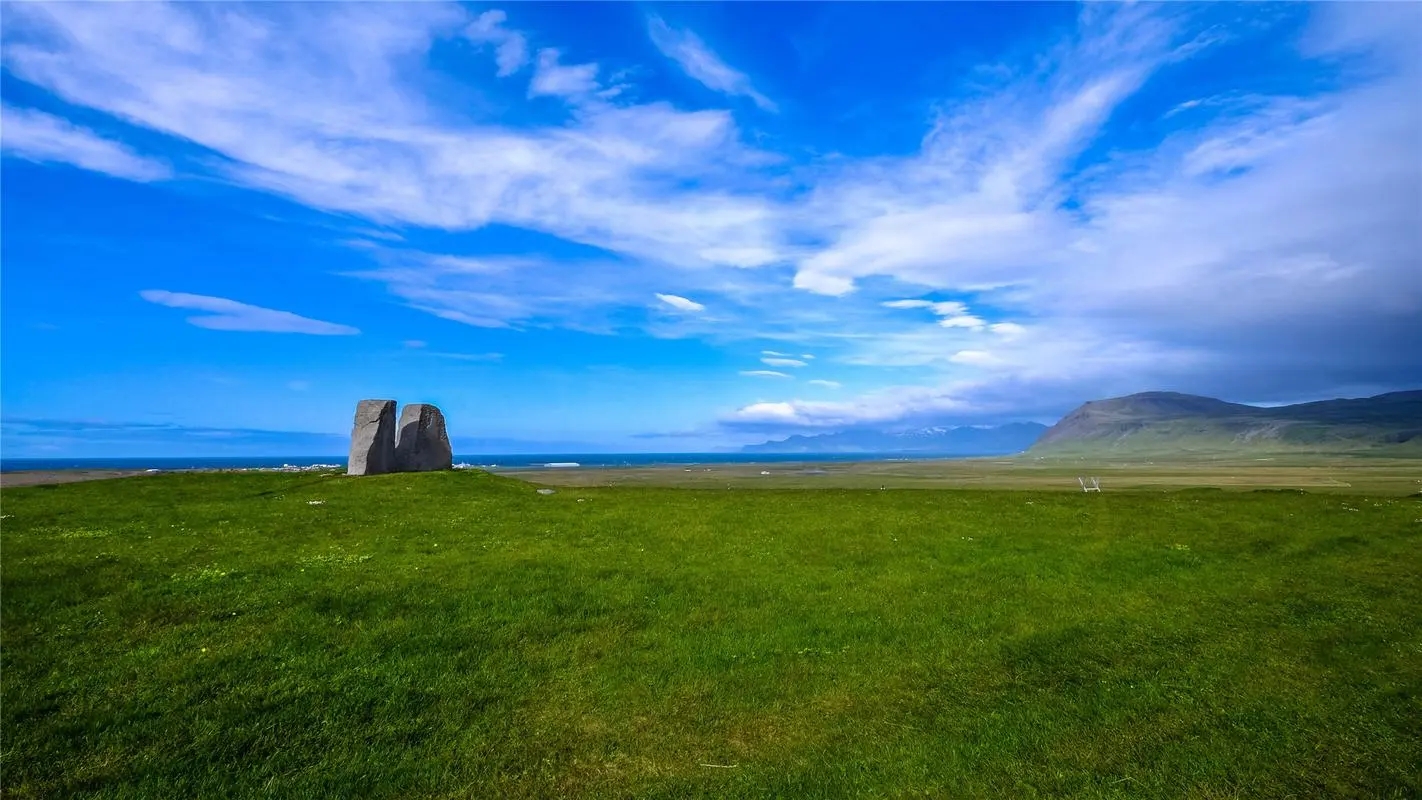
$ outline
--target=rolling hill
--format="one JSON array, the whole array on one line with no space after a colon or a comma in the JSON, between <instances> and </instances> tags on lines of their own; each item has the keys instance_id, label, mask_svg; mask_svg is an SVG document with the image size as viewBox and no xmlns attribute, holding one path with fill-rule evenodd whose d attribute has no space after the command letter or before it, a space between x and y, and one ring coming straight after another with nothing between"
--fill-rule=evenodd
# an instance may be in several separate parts
<instances>
[{"instance_id":1,"label":"rolling hill","mask_svg":"<svg viewBox=\"0 0 1422 800\"><path fill-rule=\"evenodd\" d=\"M1360 399L1342 399L1268 408L1232 403L1206 397L1167 392L1150 392L1086 403L1064 417L1042 435L1029 451L1033 455L1086 455L1106 452L1133 455L1202 454L1245 452L1372 452L1397 456L1422 455L1422 391L1404 391Z\"/></svg>"}]
</instances>

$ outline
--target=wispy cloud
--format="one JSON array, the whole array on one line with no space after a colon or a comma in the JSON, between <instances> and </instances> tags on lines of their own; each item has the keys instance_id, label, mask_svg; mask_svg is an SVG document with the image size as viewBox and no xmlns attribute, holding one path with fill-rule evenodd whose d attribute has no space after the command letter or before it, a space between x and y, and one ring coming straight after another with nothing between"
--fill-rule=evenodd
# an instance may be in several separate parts
<instances>
[{"instance_id":1,"label":"wispy cloud","mask_svg":"<svg viewBox=\"0 0 1422 800\"><path fill-rule=\"evenodd\" d=\"M455 113L432 116L411 71L437 42L463 35L472 20L459 6L441 4L233 6L218 15L184 4L133 7L34 4L8 8L5 35L8 74L46 88L68 103L98 110L216 152L221 177L325 210L353 214L387 225L413 225L448 230L471 230L493 223L531 229L659 264L686 267L762 265L782 260L784 250L766 180L754 171L769 158L742 143L729 111L682 112L666 103L585 102L571 119L517 128ZM530 87L535 94L567 95L592 88L597 64L562 65L551 50L543 54Z\"/></svg>"},{"instance_id":2,"label":"wispy cloud","mask_svg":"<svg viewBox=\"0 0 1422 800\"><path fill-rule=\"evenodd\" d=\"M654 296L663 303L680 311L691 312L700 312L705 311L706 307L702 304L681 296L658 293Z\"/></svg>"},{"instance_id":3,"label":"wispy cloud","mask_svg":"<svg viewBox=\"0 0 1422 800\"><path fill-rule=\"evenodd\" d=\"M970 314L957 315L959 316L948 317L940 320L938 324L942 327L949 328L967 328L977 330L984 328L986 324L982 319Z\"/></svg>"},{"instance_id":4,"label":"wispy cloud","mask_svg":"<svg viewBox=\"0 0 1422 800\"><path fill-rule=\"evenodd\" d=\"M714 91L727 95L747 97L763 110L774 112L778 110L776 104L755 89L747 76L726 64L691 31L673 29L658 16L651 16L648 21L649 34L656 47L665 55L674 61L691 77Z\"/></svg>"},{"instance_id":5,"label":"wispy cloud","mask_svg":"<svg viewBox=\"0 0 1422 800\"><path fill-rule=\"evenodd\" d=\"M598 64L588 63L576 65L563 65L559 63L561 52L551 47L539 51L534 75L528 90L529 97L546 96L557 96L567 98L577 98L589 95L596 91L599 87L597 80Z\"/></svg>"},{"instance_id":6,"label":"wispy cloud","mask_svg":"<svg viewBox=\"0 0 1422 800\"><path fill-rule=\"evenodd\" d=\"M986 321L968 312L968 305L958 301L932 301L917 299L889 301L881 303L883 307L895 309L927 309L941 318L938 323L941 327L979 329L986 327Z\"/></svg>"},{"instance_id":7,"label":"wispy cloud","mask_svg":"<svg viewBox=\"0 0 1422 800\"><path fill-rule=\"evenodd\" d=\"M353 327L311 319L287 312L250 305L228 299L160 290L144 290L139 295L146 301L164 306L208 312L208 315L189 317L186 321L195 326L214 330L256 332L293 333L316 335L355 335L360 331Z\"/></svg>"},{"instance_id":8,"label":"wispy cloud","mask_svg":"<svg viewBox=\"0 0 1422 800\"><path fill-rule=\"evenodd\" d=\"M0 112L0 146L7 155L32 161L67 164L121 178L145 182L173 177L171 167L159 161L139 155L126 145L103 137L91 130L34 109L22 109L6 104Z\"/></svg>"},{"instance_id":9,"label":"wispy cloud","mask_svg":"<svg viewBox=\"0 0 1422 800\"><path fill-rule=\"evenodd\" d=\"M898 309L929 309L936 315L945 317L961 315L967 313L968 307L964 303L957 301L932 301L920 299L905 299L882 302L881 305L887 308Z\"/></svg>"},{"instance_id":10,"label":"wispy cloud","mask_svg":"<svg viewBox=\"0 0 1422 800\"><path fill-rule=\"evenodd\" d=\"M497 77L507 77L512 75L528 63L528 49L526 39L520 32L506 28L504 24L507 20L507 14L500 10L489 10L481 14L465 28L464 34L470 41L480 44L490 44L496 46Z\"/></svg>"},{"instance_id":11,"label":"wispy cloud","mask_svg":"<svg viewBox=\"0 0 1422 800\"><path fill-rule=\"evenodd\" d=\"M842 385L838 382L824 379L813 379L806 382L809 385L818 386L826 388L835 389L841 388Z\"/></svg>"},{"instance_id":12,"label":"wispy cloud","mask_svg":"<svg viewBox=\"0 0 1422 800\"><path fill-rule=\"evenodd\" d=\"M743 376L752 377L790 378L791 376L782 372L770 370L749 370L738 373Z\"/></svg>"},{"instance_id":13,"label":"wispy cloud","mask_svg":"<svg viewBox=\"0 0 1422 800\"><path fill-rule=\"evenodd\" d=\"M764 357L760 361L768 366L783 367L791 367L798 368L807 366L806 362L798 359L778 357Z\"/></svg>"}]
</instances>

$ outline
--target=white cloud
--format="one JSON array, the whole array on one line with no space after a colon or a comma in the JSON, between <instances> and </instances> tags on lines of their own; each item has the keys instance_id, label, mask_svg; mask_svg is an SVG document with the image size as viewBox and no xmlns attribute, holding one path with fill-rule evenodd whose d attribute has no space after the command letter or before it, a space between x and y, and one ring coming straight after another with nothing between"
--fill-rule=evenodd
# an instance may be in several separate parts
<instances>
[{"instance_id":1,"label":"white cloud","mask_svg":"<svg viewBox=\"0 0 1422 800\"><path fill-rule=\"evenodd\" d=\"M968 312L968 305L958 301L932 301L917 299L906 299L883 302L882 306L895 309L928 309L941 318L937 325L947 328L965 328L975 330L983 329L987 324L983 319Z\"/></svg>"},{"instance_id":2,"label":"white cloud","mask_svg":"<svg viewBox=\"0 0 1422 800\"><path fill-rule=\"evenodd\" d=\"M141 156L125 145L102 137L93 131L40 111L4 105L0 112L0 146L7 155L35 162L67 164L121 178L144 182L172 177L172 170L162 162Z\"/></svg>"},{"instance_id":3,"label":"white cloud","mask_svg":"<svg viewBox=\"0 0 1422 800\"><path fill-rule=\"evenodd\" d=\"M980 318L970 314L963 314L955 316L949 317L940 320L938 324L942 327L949 328L967 328L975 330L982 329L986 323Z\"/></svg>"},{"instance_id":4,"label":"white cloud","mask_svg":"<svg viewBox=\"0 0 1422 800\"><path fill-rule=\"evenodd\" d=\"M225 158L209 164L223 178L328 211L358 215L374 223L466 231L493 223L533 229L633 258L676 267L757 266L782 260L785 249L775 204L757 170L771 158L744 145L728 111L682 112L665 103L617 104L584 97L572 119L517 129L455 110L433 116L417 79L433 43L462 35L471 19L458 5L421 4L336 4L231 6L215 15L196 5L34 4L9 8L4 31L7 73L55 93L62 99L198 145ZM566 67L549 62L533 82L535 91L572 92L584 87L594 65Z\"/></svg>"},{"instance_id":5,"label":"white cloud","mask_svg":"<svg viewBox=\"0 0 1422 800\"><path fill-rule=\"evenodd\" d=\"M979 350L964 350L956 352L948 359L954 363L974 365L982 365L995 363L997 360L991 353Z\"/></svg>"},{"instance_id":6,"label":"white cloud","mask_svg":"<svg viewBox=\"0 0 1422 800\"><path fill-rule=\"evenodd\" d=\"M772 350L762 350L761 353L763 356L776 357L790 357L790 354Z\"/></svg>"},{"instance_id":7,"label":"white cloud","mask_svg":"<svg viewBox=\"0 0 1422 800\"><path fill-rule=\"evenodd\" d=\"M838 382L830 380L820 379L807 380L807 384L817 386L833 389L841 388L842 385Z\"/></svg>"},{"instance_id":8,"label":"white cloud","mask_svg":"<svg viewBox=\"0 0 1422 800\"><path fill-rule=\"evenodd\" d=\"M806 360L812 360L816 357L811 354L803 354L799 357Z\"/></svg>"},{"instance_id":9,"label":"white cloud","mask_svg":"<svg viewBox=\"0 0 1422 800\"><path fill-rule=\"evenodd\" d=\"M967 314L968 308L964 303L957 301L933 301L918 299L907 299L883 302L881 305L887 308L898 309L930 309L936 316L949 317Z\"/></svg>"},{"instance_id":10,"label":"white cloud","mask_svg":"<svg viewBox=\"0 0 1422 800\"><path fill-rule=\"evenodd\" d=\"M744 326L759 324L744 305L748 298L771 298L770 274L732 270L728 280L713 270L685 270L673 276L687 294L675 295L664 292L668 276L651 264L610 260L569 260L529 256L507 257L457 257L392 247L379 247L362 250L377 266L344 274L385 284L389 292L409 306L446 319L476 326L523 329L555 327L611 335L630 324L639 324L649 335L668 338L711 337L727 342L749 336ZM650 306L670 313L636 314ZM660 294L681 299L674 302L656 296ZM698 312L685 302L702 307Z\"/></svg>"},{"instance_id":11,"label":"white cloud","mask_svg":"<svg viewBox=\"0 0 1422 800\"><path fill-rule=\"evenodd\" d=\"M792 367L799 368L808 366L806 362L798 359L778 357L762 357L761 362L769 366L784 367Z\"/></svg>"},{"instance_id":12,"label":"white cloud","mask_svg":"<svg viewBox=\"0 0 1422 800\"><path fill-rule=\"evenodd\" d=\"M649 34L656 47L665 55L677 63L687 75L714 91L727 95L747 97L763 110L773 112L778 110L776 104L755 89L747 76L726 64L693 33L686 30L677 30L670 27L660 17L653 16L648 19Z\"/></svg>"},{"instance_id":13,"label":"white cloud","mask_svg":"<svg viewBox=\"0 0 1422 800\"><path fill-rule=\"evenodd\" d=\"M703 311L707 308L702 304L680 296L668 294L657 293L655 296L661 301L667 305L681 311L697 313Z\"/></svg>"},{"instance_id":14,"label":"white cloud","mask_svg":"<svg viewBox=\"0 0 1422 800\"><path fill-rule=\"evenodd\" d=\"M785 373L771 370L749 370L738 373L743 376L754 377L790 378L791 376Z\"/></svg>"},{"instance_id":15,"label":"white cloud","mask_svg":"<svg viewBox=\"0 0 1422 800\"><path fill-rule=\"evenodd\" d=\"M348 326L302 317L292 313L250 305L223 298L157 290L146 290L139 293L145 301L165 306L209 312L209 315L189 317L187 321L196 326L215 330L257 332L294 333L317 335L356 335L360 330Z\"/></svg>"},{"instance_id":16,"label":"white cloud","mask_svg":"<svg viewBox=\"0 0 1422 800\"><path fill-rule=\"evenodd\" d=\"M793 423L798 417L798 411L794 403L783 402L759 402L745 407L737 412L737 418L743 421L753 423Z\"/></svg>"},{"instance_id":17,"label":"white cloud","mask_svg":"<svg viewBox=\"0 0 1422 800\"><path fill-rule=\"evenodd\" d=\"M963 385L941 389L931 389L923 387L895 387L866 394L849 401L811 401L798 399L778 402L762 401L742 407L724 419L723 423L732 428L789 430L797 428L830 429L868 425L885 425L911 420L938 418L947 415L963 419L991 413L991 406L959 396L967 386Z\"/></svg>"},{"instance_id":18,"label":"white cloud","mask_svg":"<svg viewBox=\"0 0 1422 800\"><path fill-rule=\"evenodd\" d=\"M490 10L481 14L465 29L464 34L470 41L481 44L491 44L496 46L497 77L509 77L528 63L528 50L526 38L520 33L504 27L507 18L505 12L498 10Z\"/></svg>"},{"instance_id":19,"label":"white cloud","mask_svg":"<svg viewBox=\"0 0 1422 800\"><path fill-rule=\"evenodd\" d=\"M593 63L565 66L559 63L560 51L552 48L546 48L539 51L534 75L530 83L528 97L545 96L555 96L567 98L580 98L594 93L600 87L597 81L598 65Z\"/></svg>"}]
</instances>

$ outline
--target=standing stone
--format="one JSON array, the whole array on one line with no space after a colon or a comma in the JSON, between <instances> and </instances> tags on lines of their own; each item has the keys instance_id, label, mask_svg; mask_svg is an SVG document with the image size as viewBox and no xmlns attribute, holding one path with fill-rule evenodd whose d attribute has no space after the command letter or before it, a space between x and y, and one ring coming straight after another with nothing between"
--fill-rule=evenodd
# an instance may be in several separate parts
<instances>
[{"instance_id":1,"label":"standing stone","mask_svg":"<svg viewBox=\"0 0 1422 800\"><path fill-rule=\"evenodd\" d=\"M443 415L436 406L429 404L409 404L402 408L395 457L398 471L412 472L452 469L452 450L447 434Z\"/></svg>"},{"instance_id":2,"label":"standing stone","mask_svg":"<svg viewBox=\"0 0 1422 800\"><path fill-rule=\"evenodd\" d=\"M396 470L396 453L395 400L360 400L355 413L347 473L353 476L389 473Z\"/></svg>"}]
</instances>

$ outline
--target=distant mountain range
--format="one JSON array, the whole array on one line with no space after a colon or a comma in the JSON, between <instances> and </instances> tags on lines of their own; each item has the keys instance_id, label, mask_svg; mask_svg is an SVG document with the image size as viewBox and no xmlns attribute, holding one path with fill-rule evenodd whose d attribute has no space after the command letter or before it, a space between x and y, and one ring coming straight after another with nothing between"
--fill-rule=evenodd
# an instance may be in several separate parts
<instances>
[{"instance_id":1,"label":"distant mountain range","mask_svg":"<svg viewBox=\"0 0 1422 800\"><path fill-rule=\"evenodd\" d=\"M740 448L742 453L896 453L957 456L995 456L1026 452L1038 456L1118 455L1155 456L1272 452L1370 453L1422 458L1422 391L1404 391L1362 399L1342 399L1268 408L1231 403L1212 398L1171 392L1149 392L1085 403L1049 428L1036 423L1016 423L992 427L937 427L905 431L856 430L813 435L799 435Z\"/></svg>"},{"instance_id":2,"label":"distant mountain range","mask_svg":"<svg viewBox=\"0 0 1422 800\"><path fill-rule=\"evenodd\" d=\"M1013 423L994 427L936 427L905 431L856 430L816 435L795 435L783 440L741 447L742 453L916 453L928 455L979 456L1012 454L1026 451L1048 428L1038 423Z\"/></svg>"},{"instance_id":3,"label":"distant mountain range","mask_svg":"<svg viewBox=\"0 0 1422 800\"><path fill-rule=\"evenodd\" d=\"M1046 431L1029 451L1035 455L1068 455L1109 453L1151 455L1248 452L1352 452L1367 451L1400 456L1422 456L1422 391L1404 391L1362 399L1341 399L1267 408L1232 403L1206 397L1166 392L1150 392L1085 403Z\"/></svg>"}]
</instances>

